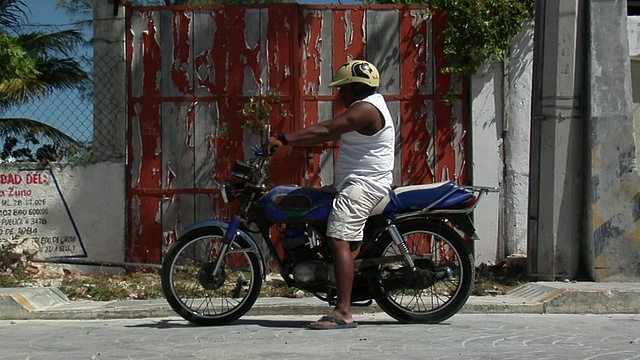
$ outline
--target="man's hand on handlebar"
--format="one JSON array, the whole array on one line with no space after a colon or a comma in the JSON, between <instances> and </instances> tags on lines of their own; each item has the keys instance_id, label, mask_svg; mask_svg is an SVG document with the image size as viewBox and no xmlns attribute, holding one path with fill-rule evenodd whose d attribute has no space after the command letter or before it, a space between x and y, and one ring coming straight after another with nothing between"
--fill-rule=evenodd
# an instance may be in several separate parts
<instances>
[{"instance_id":1,"label":"man's hand on handlebar","mask_svg":"<svg viewBox=\"0 0 640 360\"><path fill-rule=\"evenodd\" d=\"M280 147L284 145L287 145L286 136L283 134L279 134L278 136L274 136L270 137L268 143L264 144L263 147L264 153L269 156L270 156Z\"/></svg>"},{"instance_id":2,"label":"man's hand on handlebar","mask_svg":"<svg viewBox=\"0 0 640 360\"><path fill-rule=\"evenodd\" d=\"M272 156L273 153L282 145L280 141L273 137L270 137L269 141L262 146L263 154L268 157Z\"/></svg>"}]
</instances>

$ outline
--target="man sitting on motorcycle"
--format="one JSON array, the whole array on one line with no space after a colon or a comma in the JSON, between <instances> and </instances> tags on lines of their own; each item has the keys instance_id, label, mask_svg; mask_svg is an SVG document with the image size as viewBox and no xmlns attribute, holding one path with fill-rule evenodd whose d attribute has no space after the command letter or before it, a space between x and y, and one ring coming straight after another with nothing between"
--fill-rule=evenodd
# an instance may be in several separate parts
<instances>
[{"instance_id":1,"label":"man sitting on motorcycle","mask_svg":"<svg viewBox=\"0 0 640 360\"><path fill-rule=\"evenodd\" d=\"M332 255L336 280L337 300L334 310L329 314L310 324L307 328L323 330L358 327L352 316L351 303L351 294L354 277L354 267L351 244L362 241L364 225L372 209L388 193L393 180L392 171L394 167L395 132L392 118L383 96L376 92L380 81L379 72L373 64L361 59L348 62L339 68L329 86L339 88L339 98L348 109L335 118L321 122L294 132L280 134L269 139L269 146L308 146L342 139L337 162L335 181L332 185L337 193L328 221L327 236Z\"/></svg>"}]
</instances>

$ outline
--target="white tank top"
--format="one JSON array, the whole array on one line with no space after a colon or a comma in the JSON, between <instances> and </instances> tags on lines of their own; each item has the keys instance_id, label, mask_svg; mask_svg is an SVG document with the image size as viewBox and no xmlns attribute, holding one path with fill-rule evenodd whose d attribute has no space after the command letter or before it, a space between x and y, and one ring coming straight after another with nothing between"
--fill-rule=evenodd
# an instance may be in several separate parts
<instances>
[{"instance_id":1,"label":"white tank top","mask_svg":"<svg viewBox=\"0 0 640 360\"><path fill-rule=\"evenodd\" d=\"M382 95L376 93L354 103L361 101L370 103L376 107L383 116L385 122L383 128L373 135L364 135L356 131L345 133L341 135L341 145L337 161L335 185L337 189L342 189L347 182L354 182L373 192L383 196L387 195L393 180L392 172L394 167L395 132L392 118L385 101Z\"/></svg>"}]
</instances>

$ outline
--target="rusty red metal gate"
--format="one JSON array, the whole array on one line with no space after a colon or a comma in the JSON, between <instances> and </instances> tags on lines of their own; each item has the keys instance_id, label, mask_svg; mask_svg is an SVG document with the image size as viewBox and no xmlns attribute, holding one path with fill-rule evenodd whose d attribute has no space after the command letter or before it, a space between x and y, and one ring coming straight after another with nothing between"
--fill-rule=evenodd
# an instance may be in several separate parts
<instances>
[{"instance_id":1,"label":"rusty red metal gate","mask_svg":"<svg viewBox=\"0 0 640 360\"><path fill-rule=\"evenodd\" d=\"M276 115L270 120L271 132L292 131L332 117L341 111L328 84L335 70L347 60L364 58L377 65L381 73L380 91L388 101L398 134L394 180L395 185L426 183L448 179L467 183L468 86L441 71L445 65L442 35L447 17L416 6L322 6L278 4L274 5L215 7L133 7L128 9L127 58L129 86L128 161L128 220L127 261L160 264L164 248L192 223L206 218L227 218L230 211L221 201L218 190L234 160L248 157L250 145L261 142L259 135L243 127L243 119L238 113L252 97L276 92L292 117ZM270 182L316 186L333 182L334 146L278 153Z\"/></svg>"}]
</instances>

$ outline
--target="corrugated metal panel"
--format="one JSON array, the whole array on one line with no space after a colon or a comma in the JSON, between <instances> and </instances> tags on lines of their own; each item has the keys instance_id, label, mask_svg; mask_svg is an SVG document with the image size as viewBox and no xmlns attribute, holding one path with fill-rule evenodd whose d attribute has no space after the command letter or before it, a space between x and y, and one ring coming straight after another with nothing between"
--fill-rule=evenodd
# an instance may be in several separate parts
<instances>
[{"instance_id":1,"label":"corrugated metal panel","mask_svg":"<svg viewBox=\"0 0 640 360\"><path fill-rule=\"evenodd\" d=\"M365 58L379 66L382 76L380 92L386 97L399 133L394 178L395 185L431 182L451 178L465 183L467 94L461 91L451 105L441 101L453 89L463 89L449 76L440 71L445 64L440 34L446 23L445 15L427 13L416 6L302 6L294 4L276 5L219 7L149 7L128 9L129 125L129 260L158 263L165 245L171 243L190 222L213 217L226 217L230 212L220 201L218 189L235 158L248 157L251 145L262 142L261 135L247 131L238 113L251 97L277 92L292 117L274 116L270 122L272 133L295 130L330 118L344 111L327 85L338 67L350 59ZM339 143L328 146L277 153L271 182L318 186L332 183Z\"/></svg>"}]
</instances>

